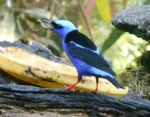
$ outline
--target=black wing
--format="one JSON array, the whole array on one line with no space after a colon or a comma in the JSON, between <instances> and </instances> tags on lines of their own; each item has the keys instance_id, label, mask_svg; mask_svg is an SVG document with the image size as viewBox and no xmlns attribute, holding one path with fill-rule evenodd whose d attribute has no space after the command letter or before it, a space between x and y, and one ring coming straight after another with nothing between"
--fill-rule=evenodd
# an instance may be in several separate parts
<instances>
[{"instance_id":1,"label":"black wing","mask_svg":"<svg viewBox=\"0 0 150 117\"><path fill-rule=\"evenodd\" d=\"M108 63L101 54L96 54L98 53L92 52L92 51L85 48L77 47L74 43L70 43L69 46L68 51L69 49L69 54L74 57L79 59L83 61L89 65L90 65L101 70L106 72L112 75L113 76L117 75L115 73L110 67Z\"/></svg>"},{"instance_id":2,"label":"black wing","mask_svg":"<svg viewBox=\"0 0 150 117\"><path fill-rule=\"evenodd\" d=\"M97 49L96 45L85 35L81 33L77 30L73 30L75 31L70 31L72 32L68 33L65 39L65 43L69 44L71 41L75 42L77 44L92 50L96 51Z\"/></svg>"}]
</instances>

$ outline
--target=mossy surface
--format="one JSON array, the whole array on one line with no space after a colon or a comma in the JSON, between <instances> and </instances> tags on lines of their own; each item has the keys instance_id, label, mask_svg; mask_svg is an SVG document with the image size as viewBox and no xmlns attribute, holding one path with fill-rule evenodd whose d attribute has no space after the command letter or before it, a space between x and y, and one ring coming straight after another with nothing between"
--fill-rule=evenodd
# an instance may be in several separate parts
<instances>
[{"instance_id":1,"label":"mossy surface","mask_svg":"<svg viewBox=\"0 0 150 117\"><path fill-rule=\"evenodd\" d=\"M118 75L118 80L124 85L129 87L129 91L134 93L143 98L150 100L150 72L143 67L141 67L135 68L134 66L131 66L127 67L125 71Z\"/></svg>"}]
</instances>

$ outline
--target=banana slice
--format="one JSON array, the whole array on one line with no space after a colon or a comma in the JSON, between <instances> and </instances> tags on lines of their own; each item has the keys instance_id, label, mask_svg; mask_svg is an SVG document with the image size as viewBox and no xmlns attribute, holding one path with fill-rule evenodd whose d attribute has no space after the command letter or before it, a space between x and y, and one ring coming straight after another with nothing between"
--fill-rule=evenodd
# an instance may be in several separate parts
<instances>
[{"instance_id":1,"label":"banana slice","mask_svg":"<svg viewBox=\"0 0 150 117\"><path fill-rule=\"evenodd\" d=\"M46 59L31 53L23 49L12 46L6 47L0 46L0 68L9 74L10 74L21 80L38 86L50 88L63 88L64 85L69 85L75 83L77 80L77 73L75 68L71 66L64 64L52 61ZM110 84L104 84L100 82L99 85L98 90L99 88L99 92L103 93L117 97L121 97L127 94L128 92L128 87L127 87L124 89L118 89L114 86ZM84 91L90 92L95 89L95 84L96 86L95 79L91 81L91 77L85 77L82 83L78 84L76 87L76 89Z\"/></svg>"}]
</instances>

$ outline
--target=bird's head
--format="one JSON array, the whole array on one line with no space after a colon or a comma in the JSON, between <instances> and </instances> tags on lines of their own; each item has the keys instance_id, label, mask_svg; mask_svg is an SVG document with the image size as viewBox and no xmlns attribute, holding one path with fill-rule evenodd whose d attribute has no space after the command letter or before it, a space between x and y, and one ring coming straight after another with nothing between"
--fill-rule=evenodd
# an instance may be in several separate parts
<instances>
[{"instance_id":1,"label":"bird's head","mask_svg":"<svg viewBox=\"0 0 150 117\"><path fill-rule=\"evenodd\" d=\"M39 20L37 21L41 22L43 27L47 29L49 29L56 33L57 34L63 39L65 38L68 33L74 30L78 30L77 29L74 25L74 24L69 21L65 20L58 20L54 21L44 20Z\"/></svg>"}]
</instances>

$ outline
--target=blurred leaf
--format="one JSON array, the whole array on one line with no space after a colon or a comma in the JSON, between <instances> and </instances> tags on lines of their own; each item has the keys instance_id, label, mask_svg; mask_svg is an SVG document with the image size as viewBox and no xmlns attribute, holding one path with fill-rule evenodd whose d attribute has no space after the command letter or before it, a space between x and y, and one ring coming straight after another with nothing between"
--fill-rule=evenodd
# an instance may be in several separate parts
<instances>
[{"instance_id":1,"label":"blurred leaf","mask_svg":"<svg viewBox=\"0 0 150 117\"><path fill-rule=\"evenodd\" d=\"M27 9L23 11L28 14L33 15L40 17L49 19L49 18L51 14L50 12L44 9L39 8L36 8L32 9Z\"/></svg>"},{"instance_id":2,"label":"blurred leaf","mask_svg":"<svg viewBox=\"0 0 150 117\"><path fill-rule=\"evenodd\" d=\"M48 40L44 37L41 37L39 38L42 43L51 47L54 49L60 54L61 52L60 48L56 42L52 40L53 39Z\"/></svg>"},{"instance_id":3,"label":"blurred leaf","mask_svg":"<svg viewBox=\"0 0 150 117\"><path fill-rule=\"evenodd\" d=\"M106 0L96 0L96 4L99 12L102 18L105 22L109 24L111 21L112 17L111 16L110 7Z\"/></svg>"},{"instance_id":4,"label":"blurred leaf","mask_svg":"<svg viewBox=\"0 0 150 117\"><path fill-rule=\"evenodd\" d=\"M114 28L111 33L107 39L104 43L102 47L102 53L103 53L116 42L119 38L124 32L125 31L121 31L115 28Z\"/></svg>"},{"instance_id":5,"label":"blurred leaf","mask_svg":"<svg viewBox=\"0 0 150 117\"><path fill-rule=\"evenodd\" d=\"M148 0L147 0L142 4L146 5L150 4L150 1Z\"/></svg>"},{"instance_id":6,"label":"blurred leaf","mask_svg":"<svg viewBox=\"0 0 150 117\"><path fill-rule=\"evenodd\" d=\"M34 24L39 25L40 25L36 18L34 17L26 16L26 20L27 19Z\"/></svg>"},{"instance_id":7,"label":"blurred leaf","mask_svg":"<svg viewBox=\"0 0 150 117\"><path fill-rule=\"evenodd\" d=\"M18 38L15 32L15 26L14 13L12 12L3 11L3 18L0 22L0 28L1 26L0 31L0 41L4 41L5 40L13 42L14 41L18 39Z\"/></svg>"},{"instance_id":8,"label":"blurred leaf","mask_svg":"<svg viewBox=\"0 0 150 117\"><path fill-rule=\"evenodd\" d=\"M12 1L11 0L7 0L6 3L7 7L11 8L12 6Z\"/></svg>"},{"instance_id":9,"label":"blurred leaf","mask_svg":"<svg viewBox=\"0 0 150 117\"><path fill-rule=\"evenodd\" d=\"M55 49L56 51L57 49L57 53L58 51L60 55L61 51L60 48L55 41L51 40L49 40L49 45Z\"/></svg>"}]
</instances>

